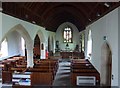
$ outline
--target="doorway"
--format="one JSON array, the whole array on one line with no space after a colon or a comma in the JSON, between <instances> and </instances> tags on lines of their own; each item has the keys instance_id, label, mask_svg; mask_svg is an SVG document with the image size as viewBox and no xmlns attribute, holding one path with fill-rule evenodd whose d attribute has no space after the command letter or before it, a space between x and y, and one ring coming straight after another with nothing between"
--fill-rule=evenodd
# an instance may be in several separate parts
<instances>
[{"instance_id":1,"label":"doorway","mask_svg":"<svg viewBox=\"0 0 120 88\"><path fill-rule=\"evenodd\" d=\"M34 40L34 51L33 49L34 57L33 55L34 59L40 59L40 52L41 54L40 49L40 39L38 35L37 34Z\"/></svg>"},{"instance_id":2,"label":"doorway","mask_svg":"<svg viewBox=\"0 0 120 88\"><path fill-rule=\"evenodd\" d=\"M106 86L111 86L111 82L112 70L112 54L109 44L106 42L104 42L103 46L102 44L101 53L101 85Z\"/></svg>"}]
</instances>

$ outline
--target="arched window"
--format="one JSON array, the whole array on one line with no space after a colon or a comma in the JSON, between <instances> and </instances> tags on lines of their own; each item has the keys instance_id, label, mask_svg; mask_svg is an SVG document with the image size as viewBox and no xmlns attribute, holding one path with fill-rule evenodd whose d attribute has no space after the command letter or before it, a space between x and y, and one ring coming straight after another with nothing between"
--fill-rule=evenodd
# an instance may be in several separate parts
<instances>
[{"instance_id":1,"label":"arched window","mask_svg":"<svg viewBox=\"0 0 120 88\"><path fill-rule=\"evenodd\" d=\"M0 57L4 57L8 56L8 43L6 37L2 43L1 43L0 56Z\"/></svg>"},{"instance_id":2,"label":"arched window","mask_svg":"<svg viewBox=\"0 0 120 88\"><path fill-rule=\"evenodd\" d=\"M64 43L72 43L73 37L72 29L70 27L66 27L65 29L64 27L63 35Z\"/></svg>"},{"instance_id":3,"label":"arched window","mask_svg":"<svg viewBox=\"0 0 120 88\"><path fill-rule=\"evenodd\" d=\"M88 35L87 48L87 56L90 60L91 59L92 51L92 40L91 31L90 29Z\"/></svg>"},{"instance_id":4,"label":"arched window","mask_svg":"<svg viewBox=\"0 0 120 88\"><path fill-rule=\"evenodd\" d=\"M21 37L21 42L22 54L21 55L25 56L25 41L23 37Z\"/></svg>"}]
</instances>

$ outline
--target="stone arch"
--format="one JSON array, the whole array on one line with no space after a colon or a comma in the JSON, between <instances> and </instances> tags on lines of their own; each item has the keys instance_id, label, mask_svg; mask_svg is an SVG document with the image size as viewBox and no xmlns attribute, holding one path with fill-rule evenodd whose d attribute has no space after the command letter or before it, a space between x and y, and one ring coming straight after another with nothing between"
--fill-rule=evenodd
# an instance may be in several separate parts
<instances>
[{"instance_id":1,"label":"stone arch","mask_svg":"<svg viewBox=\"0 0 120 88\"><path fill-rule=\"evenodd\" d=\"M4 38L9 34L15 31L19 33L24 39L26 44L27 54L27 67L32 67L33 65L33 49L32 51L33 47L33 42L29 34L25 28L23 28L25 27L20 24L18 24L16 25L7 32L2 39L2 42Z\"/></svg>"},{"instance_id":2,"label":"stone arch","mask_svg":"<svg viewBox=\"0 0 120 88\"><path fill-rule=\"evenodd\" d=\"M112 68L112 52L110 47L107 41L106 40L102 46L101 51L101 85L106 86L111 86L111 82Z\"/></svg>"},{"instance_id":3,"label":"stone arch","mask_svg":"<svg viewBox=\"0 0 120 88\"><path fill-rule=\"evenodd\" d=\"M38 35L41 41L41 42L45 42L45 37L41 30L38 30L35 36Z\"/></svg>"},{"instance_id":4,"label":"stone arch","mask_svg":"<svg viewBox=\"0 0 120 88\"><path fill-rule=\"evenodd\" d=\"M41 55L40 53L41 57L39 58L44 59L45 59L45 44L46 40L44 35L41 30L38 30L35 36L38 35L40 40L40 51ZM35 39L35 38L34 37L34 39Z\"/></svg>"},{"instance_id":5,"label":"stone arch","mask_svg":"<svg viewBox=\"0 0 120 88\"><path fill-rule=\"evenodd\" d=\"M41 47L40 48L41 43L39 42L41 42L39 36L38 35L38 33L34 39L34 50L33 48L34 59L40 59Z\"/></svg>"},{"instance_id":6,"label":"stone arch","mask_svg":"<svg viewBox=\"0 0 120 88\"><path fill-rule=\"evenodd\" d=\"M21 24L17 24L17 25L10 29L4 36L1 41L2 43L3 40L7 35L8 34L12 32L12 31L16 31L25 39L26 45L30 45L28 44L32 43L32 40L29 34L26 30Z\"/></svg>"}]
</instances>

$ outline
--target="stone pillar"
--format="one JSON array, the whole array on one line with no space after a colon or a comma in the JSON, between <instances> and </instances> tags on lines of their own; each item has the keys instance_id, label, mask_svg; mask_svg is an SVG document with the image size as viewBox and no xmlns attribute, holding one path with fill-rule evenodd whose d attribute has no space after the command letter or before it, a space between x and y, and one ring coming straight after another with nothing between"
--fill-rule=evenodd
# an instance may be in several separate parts
<instances>
[{"instance_id":1,"label":"stone pillar","mask_svg":"<svg viewBox=\"0 0 120 88\"><path fill-rule=\"evenodd\" d=\"M27 44L27 67L33 67L34 66L33 55L33 44L29 44L28 46Z\"/></svg>"}]
</instances>

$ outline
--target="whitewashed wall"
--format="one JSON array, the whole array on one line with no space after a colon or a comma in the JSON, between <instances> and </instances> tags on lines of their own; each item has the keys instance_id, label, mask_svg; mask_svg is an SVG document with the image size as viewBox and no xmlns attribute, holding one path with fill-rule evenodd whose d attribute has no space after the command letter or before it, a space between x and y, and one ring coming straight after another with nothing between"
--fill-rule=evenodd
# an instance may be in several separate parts
<instances>
[{"instance_id":1,"label":"whitewashed wall","mask_svg":"<svg viewBox=\"0 0 120 88\"><path fill-rule=\"evenodd\" d=\"M3 25L1 26L2 28L0 30L0 44L2 42L5 37L7 37L7 34L9 34L15 26L19 24L23 26L25 30L26 31L27 31L33 42L34 40L34 38L39 31L42 35L40 38L40 40L43 40L41 42L45 44L43 45L47 45L47 41L46 40L48 39L48 35L53 35L53 34L53 33L50 32L45 30L45 28L39 26L25 21L19 19L2 13L0 13L0 25ZM9 48L10 52L12 50L16 51L16 52L9 54L11 56L19 53L19 52L16 47L18 46L15 46L14 48L10 50ZM46 47L44 47L44 50L40 53L43 55L42 58L45 58L45 52L46 48L45 50ZM16 40L16 45L18 44ZM18 30L20 30L19 27ZM54 32L54 34L54 36L55 34Z\"/></svg>"},{"instance_id":2,"label":"whitewashed wall","mask_svg":"<svg viewBox=\"0 0 120 88\"><path fill-rule=\"evenodd\" d=\"M115 10L109 13L97 21L93 23L87 27L86 28L86 32L88 32L87 30L91 29L92 33L92 38L93 42L92 40L93 45L92 50L92 58L91 62L96 68L100 73L101 67L101 48L103 44L104 40L103 37L105 36L107 37L107 41L109 44L112 51L112 74L114 75L114 79L112 81L112 86L118 86L118 52L117 54L118 50L118 9L115 9Z\"/></svg>"},{"instance_id":3,"label":"whitewashed wall","mask_svg":"<svg viewBox=\"0 0 120 88\"><path fill-rule=\"evenodd\" d=\"M119 6L118 13L118 59L119 57L118 62L118 63L120 63L120 8ZM120 88L120 64L119 64L118 65L118 82Z\"/></svg>"},{"instance_id":4,"label":"whitewashed wall","mask_svg":"<svg viewBox=\"0 0 120 88\"><path fill-rule=\"evenodd\" d=\"M15 26L19 24L20 24L25 28L29 35L30 35L31 39L33 39L36 34L36 32L40 29L42 31L44 31L46 29L39 26L33 24L19 19L13 17L5 14L2 14L2 38L7 32L11 31L9 30L11 29Z\"/></svg>"},{"instance_id":5,"label":"whitewashed wall","mask_svg":"<svg viewBox=\"0 0 120 88\"><path fill-rule=\"evenodd\" d=\"M2 38L2 13L0 11L0 41Z\"/></svg>"},{"instance_id":6,"label":"whitewashed wall","mask_svg":"<svg viewBox=\"0 0 120 88\"><path fill-rule=\"evenodd\" d=\"M8 55L11 56L22 54L20 52L21 49L20 48L21 41L20 37L22 37L18 34L20 33L18 33L15 31L7 35L7 38L6 36L8 43Z\"/></svg>"}]
</instances>

